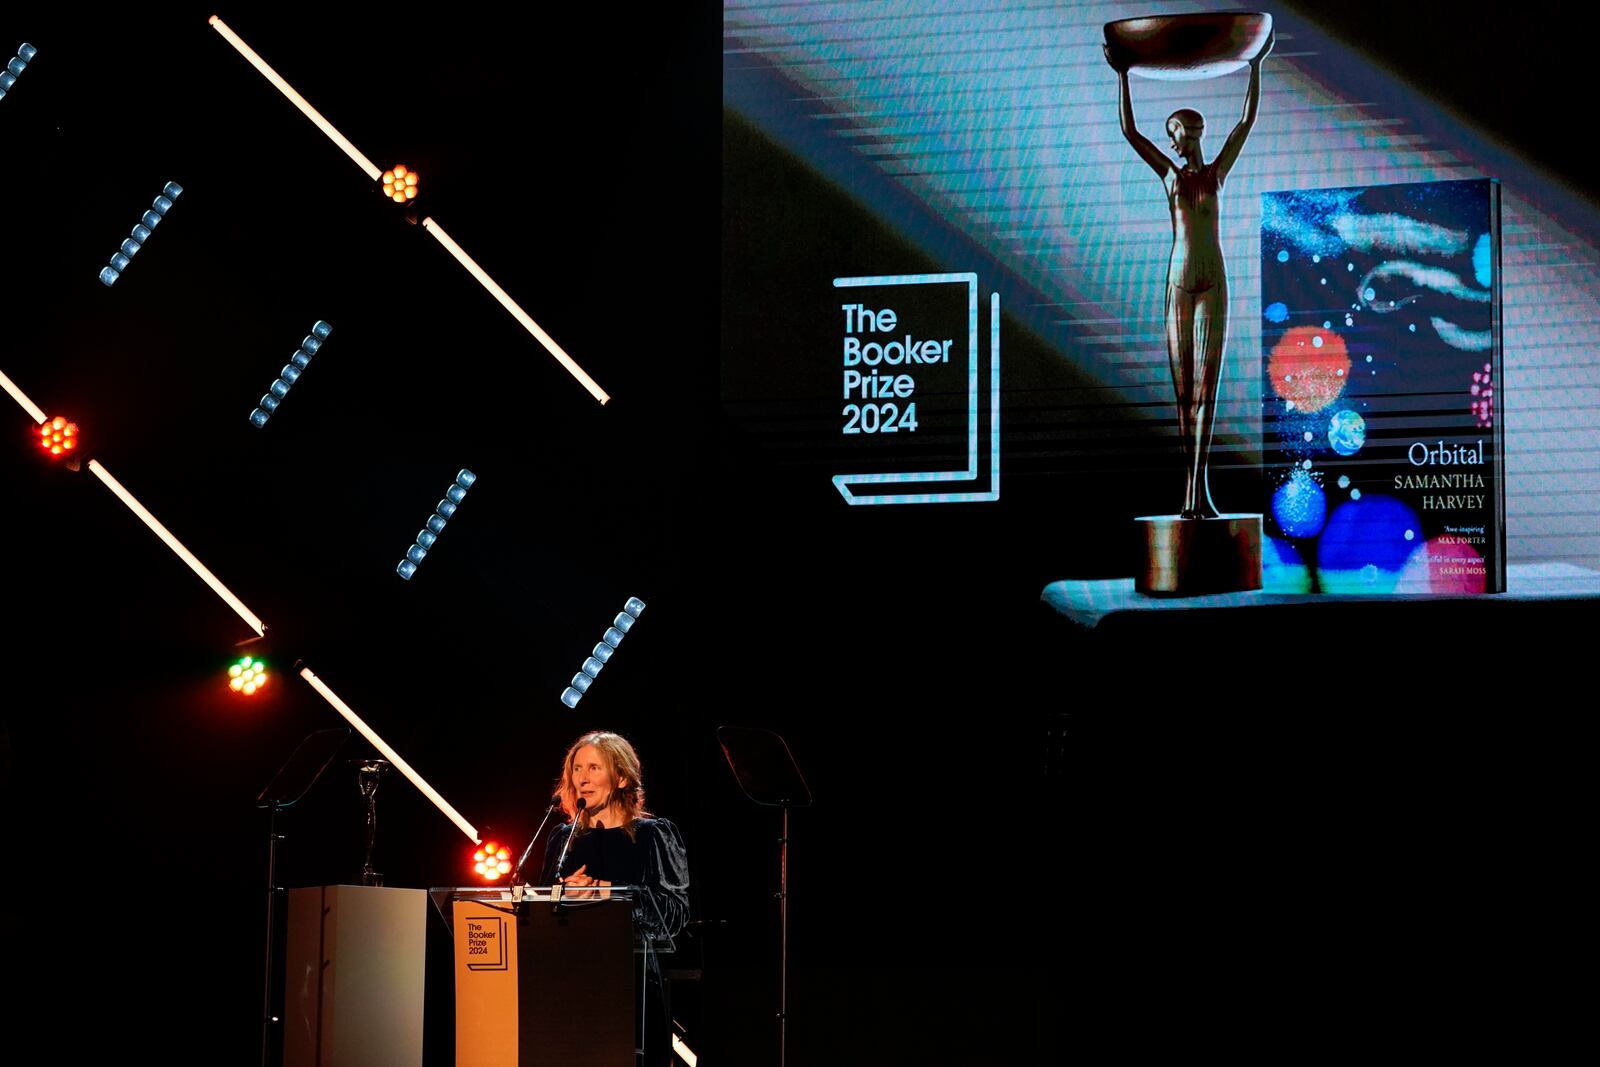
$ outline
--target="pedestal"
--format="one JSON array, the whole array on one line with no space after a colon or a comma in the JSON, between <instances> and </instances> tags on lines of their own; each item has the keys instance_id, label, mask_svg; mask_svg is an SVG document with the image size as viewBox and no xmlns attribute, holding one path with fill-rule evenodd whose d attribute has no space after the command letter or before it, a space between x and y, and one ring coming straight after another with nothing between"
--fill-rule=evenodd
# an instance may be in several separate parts
<instances>
[{"instance_id":1,"label":"pedestal","mask_svg":"<svg viewBox=\"0 0 1600 1067\"><path fill-rule=\"evenodd\" d=\"M1141 564L1134 580L1137 591L1147 594L1181 596L1247 591L1261 588L1261 516L1257 514L1226 514L1211 518L1188 518L1176 515L1139 517L1135 519L1142 545Z\"/></svg>"},{"instance_id":2,"label":"pedestal","mask_svg":"<svg viewBox=\"0 0 1600 1067\"><path fill-rule=\"evenodd\" d=\"M427 899L425 890L358 886L329 886L289 890L285 980L283 1049L285 1067L324 1065L421 1066L422 1058Z\"/></svg>"}]
</instances>

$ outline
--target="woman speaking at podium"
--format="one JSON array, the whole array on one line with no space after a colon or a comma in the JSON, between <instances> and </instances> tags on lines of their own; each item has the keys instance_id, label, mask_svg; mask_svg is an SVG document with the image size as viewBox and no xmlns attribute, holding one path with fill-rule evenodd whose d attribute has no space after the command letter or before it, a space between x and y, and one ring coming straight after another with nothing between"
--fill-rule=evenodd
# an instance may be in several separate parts
<instances>
[{"instance_id":1,"label":"woman speaking at podium","mask_svg":"<svg viewBox=\"0 0 1600 1067\"><path fill-rule=\"evenodd\" d=\"M578 738L566 753L557 789L569 821L553 830L546 847L544 864L537 885L564 885L563 900L601 897L608 886L632 886L641 896L635 908L636 922L653 938L672 937L682 930L688 918L688 868L685 848L678 830L669 821L652 816L646 809L638 754L627 740L613 732L595 731ZM646 1064L665 1063L670 1059L670 1040L655 954L649 954L647 971L651 988L646 995Z\"/></svg>"},{"instance_id":2,"label":"woman speaking at podium","mask_svg":"<svg viewBox=\"0 0 1600 1067\"><path fill-rule=\"evenodd\" d=\"M553 830L545 851L545 863L538 884L563 884L568 898L578 897L574 890L593 890L614 885L637 887L646 898L639 918L656 937L670 937L681 931L688 917L688 869L685 848L676 826L647 812L638 756L629 742L615 733L596 731L581 736L566 753L557 790L569 821Z\"/></svg>"}]
</instances>

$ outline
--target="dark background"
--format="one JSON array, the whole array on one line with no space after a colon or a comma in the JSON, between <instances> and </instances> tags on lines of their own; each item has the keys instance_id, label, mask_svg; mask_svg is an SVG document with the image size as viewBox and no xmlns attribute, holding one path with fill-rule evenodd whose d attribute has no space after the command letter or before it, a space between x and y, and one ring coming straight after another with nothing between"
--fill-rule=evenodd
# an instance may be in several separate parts
<instances>
[{"instance_id":1,"label":"dark background","mask_svg":"<svg viewBox=\"0 0 1600 1067\"><path fill-rule=\"evenodd\" d=\"M374 22L220 14L378 165L416 165L429 212L616 398L600 408L487 295L212 31L201 8L98 20L0 15L5 31L41 51L0 107L6 228L0 366L47 410L73 416L95 455L272 627L259 648L276 677L252 702L228 694L222 672L250 631L89 475L36 461L19 408L0 470L8 500L3 780L8 1037L68 1036L83 1059L144 1046L173 1061L244 1062L257 1042L266 825L252 801L302 736L340 721L288 668L301 657L482 830L519 843L531 833L565 745L587 728L619 729L640 747L652 807L681 825L692 857L698 932L685 951L707 979L678 996L691 1045L721 1063L767 1063L774 1043L777 815L741 798L714 739L721 723L769 726L785 734L818 799L792 822L792 1062L1004 1062L1039 1042L1078 1048L1117 1032L1133 1047L1333 1032L1357 1044L1395 1020L1476 1039L1499 1027L1482 1008L1530 998L1559 1015L1560 987L1527 975L1534 945L1559 938L1584 728L1570 703L1537 699L1579 676L1562 643L1583 616L1441 608L1384 620L1371 643L1398 649L1385 686L1329 667L1296 675L1263 632L1228 621L1081 640L1035 610L1046 581L1128 572L1116 525L1063 509L1073 499L1121 516L1175 459L1162 426L1103 412L1106 449L1070 465L1021 434L1006 440L1006 492L996 505L846 509L815 457L747 436L718 405L720 307L758 265L764 215L717 193L757 172L782 196L794 271L813 274L841 246L908 271L935 269L718 105L718 11L502 14L414 8ZM1440 5L1350 5L1332 28L1560 169L1585 100L1532 60L1551 30L1530 19L1483 34ZM377 865L391 886L464 883L468 841L398 776L381 789ZM284 884L353 881L360 866L361 815L351 770L341 761L285 824ZM556 697L629 595L649 607L576 712ZM459 467L480 478L411 583L392 571ZM262 432L245 416L318 317L334 332ZM186 191L113 289L94 276L166 180ZM450 972L429 967L429 1062L450 1062ZM1006 357L1049 389L1050 354L1019 337ZM1288 708L1255 695L1285 677L1314 694Z\"/></svg>"}]
</instances>

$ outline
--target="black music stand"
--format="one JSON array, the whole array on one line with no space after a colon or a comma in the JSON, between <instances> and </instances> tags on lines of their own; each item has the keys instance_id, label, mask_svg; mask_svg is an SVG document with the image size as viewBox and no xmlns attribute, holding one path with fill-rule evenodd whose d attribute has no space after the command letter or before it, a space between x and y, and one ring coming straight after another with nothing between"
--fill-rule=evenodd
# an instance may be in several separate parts
<instances>
[{"instance_id":1,"label":"black music stand","mask_svg":"<svg viewBox=\"0 0 1600 1067\"><path fill-rule=\"evenodd\" d=\"M809 807L813 801L812 795L784 739L776 733L765 729L723 726L718 728L717 735L725 757L742 791L755 804L781 807L780 866L780 886L777 896L780 906L781 946L780 955L779 1066L784 1067L786 1052L788 936L787 853L789 812L791 807Z\"/></svg>"},{"instance_id":2,"label":"black music stand","mask_svg":"<svg viewBox=\"0 0 1600 1067\"><path fill-rule=\"evenodd\" d=\"M301 741L288 760L258 796L255 806L269 810L269 841L267 875L266 940L262 1018L261 1066L268 1067L272 1026L280 1020L272 1009L276 904L280 888L276 884L277 843L282 839L277 830L277 816L300 801L332 762L338 750L351 733L350 728L338 727L314 732Z\"/></svg>"}]
</instances>

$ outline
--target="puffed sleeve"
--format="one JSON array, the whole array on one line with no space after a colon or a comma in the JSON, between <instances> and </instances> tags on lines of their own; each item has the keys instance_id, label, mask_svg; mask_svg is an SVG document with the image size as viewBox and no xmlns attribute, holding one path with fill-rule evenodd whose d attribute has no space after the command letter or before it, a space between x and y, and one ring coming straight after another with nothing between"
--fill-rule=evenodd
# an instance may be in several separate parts
<instances>
[{"instance_id":1,"label":"puffed sleeve","mask_svg":"<svg viewBox=\"0 0 1600 1067\"><path fill-rule=\"evenodd\" d=\"M689 873L685 846L677 828L666 819L655 819L647 846L642 887L650 899L642 902L639 919L656 937L672 937L682 930L689 918Z\"/></svg>"}]
</instances>

